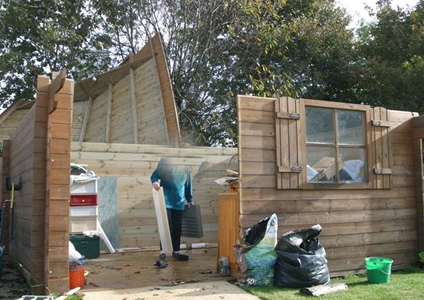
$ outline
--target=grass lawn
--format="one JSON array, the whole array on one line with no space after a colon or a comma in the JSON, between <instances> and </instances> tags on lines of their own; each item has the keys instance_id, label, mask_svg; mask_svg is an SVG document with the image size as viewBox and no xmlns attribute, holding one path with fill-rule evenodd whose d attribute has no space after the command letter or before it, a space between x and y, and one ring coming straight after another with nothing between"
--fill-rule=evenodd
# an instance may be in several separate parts
<instances>
[{"instance_id":1,"label":"grass lawn","mask_svg":"<svg viewBox=\"0 0 424 300\"><path fill-rule=\"evenodd\" d=\"M420 300L424 299L424 270L419 268L411 268L392 272L389 283L375 284L367 283L367 275L358 275L339 278L332 278L330 283L344 283L348 286L347 290L337 292L324 295L317 297L300 294L299 289L279 288L269 286L265 287L261 287L243 286L242 288L249 292L265 300L288 300L313 298L328 300L350 300L354 299L379 300Z\"/></svg>"}]
</instances>

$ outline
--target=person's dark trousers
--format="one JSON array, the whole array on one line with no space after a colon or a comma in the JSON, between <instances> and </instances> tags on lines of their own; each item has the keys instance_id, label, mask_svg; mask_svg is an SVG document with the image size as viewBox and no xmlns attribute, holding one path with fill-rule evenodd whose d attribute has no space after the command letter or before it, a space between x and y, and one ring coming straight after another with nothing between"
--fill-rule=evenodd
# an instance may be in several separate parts
<instances>
[{"instance_id":1,"label":"person's dark trousers","mask_svg":"<svg viewBox=\"0 0 424 300\"><path fill-rule=\"evenodd\" d=\"M182 221L183 211L171 209L167 209L167 214L170 232L172 242L173 250L174 252L178 252L180 249L181 238L182 232Z\"/></svg>"}]
</instances>

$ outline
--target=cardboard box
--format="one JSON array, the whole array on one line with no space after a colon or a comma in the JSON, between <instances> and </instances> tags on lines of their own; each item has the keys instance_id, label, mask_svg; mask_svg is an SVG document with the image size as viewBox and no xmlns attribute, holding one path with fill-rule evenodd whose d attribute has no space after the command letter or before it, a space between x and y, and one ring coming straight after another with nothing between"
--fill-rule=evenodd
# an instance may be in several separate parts
<instances>
[{"instance_id":1,"label":"cardboard box","mask_svg":"<svg viewBox=\"0 0 424 300\"><path fill-rule=\"evenodd\" d=\"M310 180L313 181L332 181L336 171L336 166L334 157L323 157L322 159L317 162L314 166L312 166L313 169L319 173L315 176L315 177ZM338 158L338 170L342 169L344 165L342 160Z\"/></svg>"}]
</instances>

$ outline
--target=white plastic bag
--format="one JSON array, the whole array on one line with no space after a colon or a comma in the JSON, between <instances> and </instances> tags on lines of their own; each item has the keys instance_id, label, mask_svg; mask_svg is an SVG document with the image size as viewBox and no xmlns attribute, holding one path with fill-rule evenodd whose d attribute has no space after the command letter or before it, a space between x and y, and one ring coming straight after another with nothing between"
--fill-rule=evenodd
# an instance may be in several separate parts
<instances>
[{"instance_id":1,"label":"white plastic bag","mask_svg":"<svg viewBox=\"0 0 424 300\"><path fill-rule=\"evenodd\" d=\"M83 265L85 264L84 259L86 258L77 251L72 243L72 242L69 241L69 262L72 263L76 263L82 265Z\"/></svg>"}]
</instances>

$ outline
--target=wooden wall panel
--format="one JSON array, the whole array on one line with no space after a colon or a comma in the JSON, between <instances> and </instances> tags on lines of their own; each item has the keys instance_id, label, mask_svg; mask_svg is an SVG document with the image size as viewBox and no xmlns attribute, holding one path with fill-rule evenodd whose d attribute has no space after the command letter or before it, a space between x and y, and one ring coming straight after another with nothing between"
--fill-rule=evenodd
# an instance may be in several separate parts
<instances>
[{"instance_id":1,"label":"wooden wall panel","mask_svg":"<svg viewBox=\"0 0 424 300\"><path fill-rule=\"evenodd\" d=\"M74 102L73 106L72 125L72 133L71 137L72 141L79 141L79 140L83 126L85 115L88 108L88 105L89 101L82 101L78 102Z\"/></svg>"},{"instance_id":2,"label":"wooden wall panel","mask_svg":"<svg viewBox=\"0 0 424 300\"><path fill-rule=\"evenodd\" d=\"M276 134L273 124L274 116L271 111L276 99L239 96L238 103L240 171L240 222L243 231L254 225L263 218L276 213L279 219L279 236L287 231L310 227L315 224L320 224L323 228L320 240L328 254L331 275L338 275L365 272L364 258L368 256L386 256L394 259L393 269L398 269L417 260L417 229L416 170L415 152L413 146L413 134L411 126L411 118L416 114L379 109L376 115L390 125L389 136L385 136L390 143L390 152L382 153L392 169L392 189L362 189L354 190L332 189L308 190L299 188L295 190L284 189L276 190L276 153L268 139ZM389 185L386 178L384 182L376 183L376 187ZM325 102L330 106L338 104Z\"/></svg>"},{"instance_id":3,"label":"wooden wall panel","mask_svg":"<svg viewBox=\"0 0 424 300\"><path fill-rule=\"evenodd\" d=\"M24 200L31 198L31 186L33 182L33 162L32 155L34 147L34 126L28 126L28 124L34 124L36 117L36 107L34 106L24 118L24 122L20 124L11 136L10 145L10 173L6 175L10 176L12 182L18 183L20 177L26 188L15 192L14 204L14 208L9 210L11 220L14 219L9 224L10 239L9 252L13 254L16 260L22 261L22 265L30 271L32 265L31 258L32 256L31 251L39 251L39 248L43 248L43 245L34 246L31 250L31 242L33 238L39 238L43 241L43 236L33 232L33 217L36 217L40 210L34 209L33 204L29 201ZM10 199L11 195L11 191L5 191L6 195L4 199ZM36 265L34 270L38 268L43 269L42 261L41 264ZM31 214L26 215L27 211ZM43 209L40 213L44 213Z\"/></svg>"},{"instance_id":4,"label":"wooden wall panel","mask_svg":"<svg viewBox=\"0 0 424 300\"><path fill-rule=\"evenodd\" d=\"M81 102L85 104L76 106L73 115L74 120L72 140L80 142L147 144L154 144L178 146L180 137L180 131L177 112L167 64L160 37L156 35L138 53L132 54L118 67L109 71L76 83L74 102ZM82 110L89 110L89 122L84 123L85 114ZM94 105L90 107L90 98Z\"/></svg>"},{"instance_id":5,"label":"wooden wall panel","mask_svg":"<svg viewBox=\"0 0 424 300\"><path fill-rule=\"evenodd\" d=\"M150 177L161 157L177 157L183 162L192 167L193 192L194 200L202 209L204 237L199 239L183 239L183 243L192 243L201 242L217 244L218 210L218 194L226 191L227 189L217 184L215 179L225 176L228 164L232 156L237 153L237 149L200 147L196 148L173 148L150 145L109 144L83 143L72 143L71 162L89 165L88 169L94 171L97 176L118 176L117 191L119 218L119 247L134 247L158 249L159 241L157 222L155 216Z\"/></svg>"},{"instance_id":6,"label":"wooden wall panel","mask_svg":"<svg viewBox=\"0 0 424 300\"><path fill-rule=\"evenodd\" d=\"M128 75L113 85L112 94L112 99L110 131L110 141L118 143L134 143L133 136L135 128L133 128L133 112L131 106L130 83L130 79Z\"/></svg>"},{"instance_id":7,"label":"wooden wall panel","mask_svg":"<svg viewBox=\"0 0 424 300\"><path fill-rule=\"evenodd\" d=\"M67 222L69 201L70 149L72 98L73 88L71 79L63 80L65 72L60 72L60 78L51 82L49 78L44 76L39 76L37 84L37 99L11 134L9 142L5 143L5 155L8 166L3 165L2 174L9 177L16 186L13 209L8 209L9 219L9 227L7 231L10 232L8 249L12 259L21 270L32 287L32 294L42 294L52 289L62 292L68 290L68 268L67 241L69 237L69 232ZM57 83L64 83L61 93L49 93L52 88L60 87ZM11 197L11 192L4 189L2 196L6 199ZM48 110L55 100L55 109L49 114Z\"/></svg>"},{"instance_id":8,"label":"wooden wall panel","mask_svg":"<svg viewBox=\"0 0 424 300\"><path fill-rule=\"evenodd\" d=\"M25 101L21 100L11 106L3 112L0 116L0 141L11 138L10 136L25 116L34 103L34 101Z\"/></svg>"},{"instance_id":9,"label":"wooden wall panel","mask_svg":"<svg viewBox=\"0 0 424 300\"><path fill-rule=\"evenodd\" d=\"M173 146L177 146L180 141L180 127L177 109L174 94L166 58L161 39L160 35L157 35L150 41L153 52L154 59L157 69L158 78L160 83L160 91L163 101L163 108L164 108L168 137L168 144Z\"/></svg>"},{"instance_id":10,"label":"wooden wall panel","mask_svg":"<svg viewBox=\"0 0 424 300\"><path fill-rule=\"evenodd\" d=\"M137 121L138 133L138 143L143 144L168 144L168 136L165 134L167 131L165 114L163 106L163 101L160 89L160 85L156 67L154 60L152 59L147 62L141 67L135 70L135 78L137 106L138 117Z\"/></svg>"},{"instance_id":11,"label":"wooden wall panel","mask_svg":"<svg viewBox=\"0 0 424 300\"><path fill-rule=\"evenodd\" d=\"M105 142L107 109L108 90L106 90L95 99L93 99L92 105L89 113L86 130L84 134L84 141L91 142ZM83 103L84 108L89 106L89 101L84 101ZM79 142L79 137L75 140ZM82 117L84 121L84 114Z\"/></svg>"}]
</instances>

